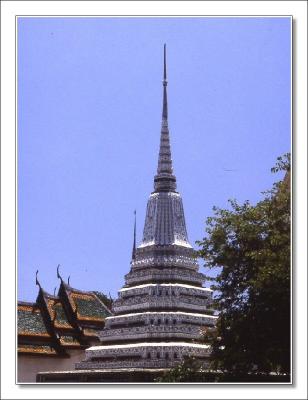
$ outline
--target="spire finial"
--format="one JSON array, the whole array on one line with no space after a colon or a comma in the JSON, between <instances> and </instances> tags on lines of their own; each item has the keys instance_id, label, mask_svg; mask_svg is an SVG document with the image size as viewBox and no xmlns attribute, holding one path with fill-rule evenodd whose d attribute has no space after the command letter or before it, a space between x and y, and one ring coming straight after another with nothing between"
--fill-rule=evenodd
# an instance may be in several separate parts
<instances>
[{"instance_id":1,"label":"spire finial","mask_svg":"<svg viewBox=\"0 0 308 400\"><path fill-rule=\"evenodd\" d=\"M136 210L134 210L134 238L133 245L132 256L132 260L136 259L135 258L136 248Z\"/></svg>"},{"instance_id":2,"label":"spire finial","mask_svg":"<svg viewBox=\"0 0 308 400\"><path fill-rule=\"evenodd\" d=\"M68 277L67 284L70 285L70 274Z\"/></svg>"},{"instance_id":3,"label":"spire finial","mask_svg":"<svg viewBox=\"0 0 308 400\"><path fill-rule=\"evenodd\" d=\"M163 122L163 126L164 126L168 127L168 123L167 121L168 117L168 113L167 94L167 75L166 56L166 44L164 44L164 64L163 83L163 89L164 87L163 94L163 110L162 114Z\"/></svg>"},{"instance_id":4,"label":"spire finial","mask_svg":"<svg viewBox=\"0 0 308 400\"><path fill-rule=\"evenodd\" d=\"M166 44L164 44L164 83L165 81L167 85L167 79L166 64Z\"/></svg>"},{"instance_id":5,"label":"spire finial","mask_svg":"<svg viewBox=\"0 0 308 400\"><path fill-rule=\"evenodd\" d=\"M161 134L160 143L159 158L158 163L157 174L154 179L154 187L155 191L176 191L176 179L173 173L171 154L169 133L168 122L168 112L167 89L167 72L166 49L166 44L164 44L164 60L163 83L163 100L162 119Z\"/></svg>"}]
</instances>

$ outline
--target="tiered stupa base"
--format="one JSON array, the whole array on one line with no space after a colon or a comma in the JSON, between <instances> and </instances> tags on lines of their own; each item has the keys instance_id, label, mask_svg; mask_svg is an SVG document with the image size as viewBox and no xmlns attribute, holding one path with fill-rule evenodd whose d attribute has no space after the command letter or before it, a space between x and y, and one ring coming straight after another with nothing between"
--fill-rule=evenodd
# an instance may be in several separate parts
<instances>
[{"instance_id":1,"label":"tiered stupa base","mask_svg":"<svg viewBox=\"0 0 308 400\"><path fill-rule=\"evenodd\" d=\"M173 245L155 247L140 247L136 249L135 257L131 264L132 268L125 278L126 284L119 292L119 296L113 305L114 315L105 319L105 328L100 333L101 346L92 347L86 350L84 360L75 365L76 370L88 370L129 368L138 369L169 369L175 367L189 357L197 358L205 368L208 364L208 358L210 354L210 346L202 341L202 329L215 326L216 316L211 315L212 293L210 289L202 287L205 276L197 271L198 266L194 257L193 248ZM156 254L153 258L153 249Z\"/></svg>"},{"instance_id":2,"label":"tiered stupa base","mask_svg":"<svg viewBox=\"0 0 308 400\"><path fill-rule=\"evenodd\" d=\"M206 367L210 346L202 344L179 342L153 342L149 343L142 343L106 346L98 346L92 347L86 350L86 357L85 361L76 364L76 369L99 369L110 368L108 369L118 368L165 369L173 368L187 357L197 357Z\"/></svg>"}]
</instances>

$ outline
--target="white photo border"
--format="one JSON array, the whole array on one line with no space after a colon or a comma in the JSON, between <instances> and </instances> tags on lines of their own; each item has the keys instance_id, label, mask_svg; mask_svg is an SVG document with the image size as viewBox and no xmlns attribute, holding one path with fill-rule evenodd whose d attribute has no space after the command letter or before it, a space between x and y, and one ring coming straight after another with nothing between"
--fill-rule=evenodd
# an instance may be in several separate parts
<instances>
[{"instance_id":1,"label":"white photo border","mask_svg":"<svg viewBox=\"0 0 308 400\"><path fill-rule=\"evenodd\" d=\"M154 398L163 394L171 398L181 399L187 397L221 399L219 398L240 399L252 398L303 399L307 397L307 245L307 10L307 3L303 1L153 1L146 2L133 1L13 1L1 3L1 56L2 61L1 76L1 130L2 134L1 149L1 230L2 234L1 253L1 311L2 321L1 344L1 397L5 399L32 399L64 397L73 399L92 398L125 398L129 399ZM17 226L15 216L15 203L16 199L15 184L17 176L15 161L16 157L15 128L16 119L15 108L15 23L16 15L31 16L45 15L50 16L72 15L77 16L90 15L97 16L124 15L122 16L137 15L164 16L171 15L220 16L222 11L227 16L267 16L286 15L293 16L293 150L294 157L293 190L293 217L294 307L294 364L295 376L292 385L242 385L161 385L157 386L131 385L112 386L107 384L77 385L33 385L21 386L15 384L15 335L12 334L15 326L16 309L15 304L15 241ZM88 395L84 390L91 390Z\"/></svg>"}]
</instances>

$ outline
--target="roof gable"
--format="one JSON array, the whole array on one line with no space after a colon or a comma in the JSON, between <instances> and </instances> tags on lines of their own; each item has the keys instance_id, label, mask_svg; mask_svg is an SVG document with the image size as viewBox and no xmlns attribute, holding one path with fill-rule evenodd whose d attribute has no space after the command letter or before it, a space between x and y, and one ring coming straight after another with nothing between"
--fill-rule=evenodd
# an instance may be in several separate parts
<instances>
[{"instance_id":1,"label":"roof gable","mask_svg":"<svg viewBox=\"0 0 308 400\"><path fill-rule=\"evenodd\" d=\"M39 292L35 303L23 302L18 302L18 353L22 354L67 356L66 349L86 347L90 344L93 344L93 340L98 340L98 332L103 328L105 318L113 314L105 303L107 297L99 292L88 292L79 290L71 287L62 280L57 296L45 292L39 285Z\"/></svg>"}]
</instances>

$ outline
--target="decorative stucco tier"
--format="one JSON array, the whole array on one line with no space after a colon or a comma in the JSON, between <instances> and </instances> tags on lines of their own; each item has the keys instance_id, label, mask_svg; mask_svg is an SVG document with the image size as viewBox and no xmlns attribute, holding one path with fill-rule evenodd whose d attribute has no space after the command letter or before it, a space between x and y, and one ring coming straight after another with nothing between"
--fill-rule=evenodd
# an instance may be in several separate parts
<instances>
[{"instance_id":1,"label":"decorative stucco tier","mask_svg":"<svg viewBox=\"0 0 308 400\"><path fill-rule=\"evenodd\" d=\"M195 356L206 363L211 348L201 340L201 332L204 327L215 325L216 318L211 310L212 298L212 291L202 286L205 280L204 275L199 272L195 252L189 242L186 228L182 198L176 190L176 178L173 173L168 122L166 62L166 51L164 47L163 111L159 155L157 173L154 178L154 190L148 201L142 242L136 249L135 238L130 272L125 276L125 283L113 305L113 316L106 317L104 330L100 332L101 346L92 347L86 350L86 356L84 361L76 365L76 369L150 368L171 368L188 356Z\"/></svg>"}]
</instances>

